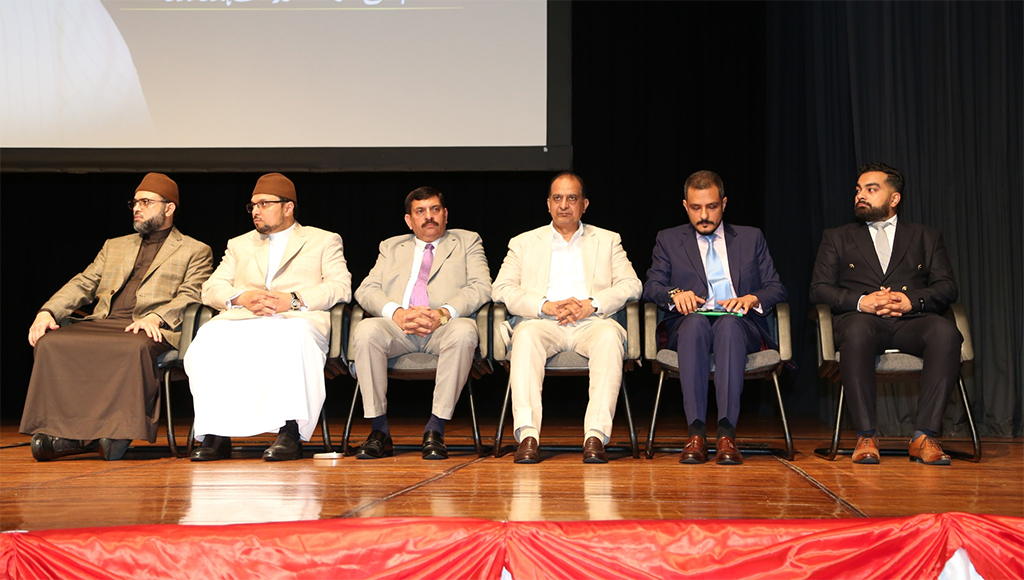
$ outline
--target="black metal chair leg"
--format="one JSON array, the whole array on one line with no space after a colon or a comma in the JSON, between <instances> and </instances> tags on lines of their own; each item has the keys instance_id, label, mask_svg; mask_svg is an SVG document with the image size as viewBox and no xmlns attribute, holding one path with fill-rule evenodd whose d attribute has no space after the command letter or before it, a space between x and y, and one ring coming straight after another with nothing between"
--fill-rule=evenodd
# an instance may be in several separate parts
<instances>
[{"instance_id":1,"label":"black metal chair leg","mask_svg":"<svg viewBox=\"0 0 1024 580\"><path fill-rule=\"evenodd\" d=\"M823 453L824 449L816 449L814 453L830 461L834 460L838 452L840 436L841 414L843 406L844 390L844 386L840 382L840 387L838 401L835 426L830 450L827 454Z\"/></svg>"},{"instance_id":2,"label":"black metal chair leg","mask_svg":"<svg viewBox=\"0 0 1024 580\"><path fill-rule=\"evenodd\" d=\"M650 427L646 446L645 453L647 459L652 459L654 452L654 440L657 414L659 409L663 382L666 374L663 368L659 375L659 379L654 402Z\"/></svg>"},{"instance_id":3,"label":"black metal chair leg","mask_svg":"<svg viewBox=\"0 0 1024 580\"><path fill-rule=\"evenodd\" d=\"M349 441L351 429L353 422L354 413L360 391L360 387L357 380L355 387L351 405L343 435L342 450L343 455L349 455Z\"/></svg>"},{"instance_id":4,"label":"black metal chair leg","mask_svg":"<svg viewBox=\"0 0 1024 580\"><path fill-rule=\"evenodd\" d=\"M195 437L195 430L193 424L190 428L188 435L188 440L185 457L190 457L194 447Z\"/></svg>"},{"instance_id":5,"label":"black metal chair leg","mask_svg":"<svg viewBox=\"0 0 1024 580\"><path fill-rule=\"evenodd\" d=\"M968 460L972 462L979 462L981 458L981 443L977 433L975 425L963 381L962 376L960 376L958 382L960 391L963 401L971 433L974 450L974 455Z\"/></svg>"},{"instance_id":6,"label":"black metal chair leg","mask_svg":"<svg viewBox=\"0 0 1024 580\"><path fill-rule=\"evenodd\" d=\"M639 447L637 435L634 424L626 385L625 372L622 378L621 389L625 404L630 437L632 456L635 459L639 458Z\"/></svg>"},{"instance_id":7,"label":"black metal chair leg","mask_svg":"<svg viewBox=\"0 0 1024 580\"><path fill-rule=\"evenodd\" d=\"M501 443L503 438L503 434L505 419L510 402L511 392L511 385L509 381L499 419L495 437L493 456L496 457L501 457Z\"/></svg>"},{"instance_id":8,"label":"black metal chair leg","mask_svg":"<svg viewBox=\"0 0 1024 580\"><path fill-rule=\"evenodd\" d=\"M469 377L467 381L466 388L468 390L468 394L471 416L475 449L478 457L483 457L484 454L475 410L475 405L472 386L472 377Z\"/></svg>"},{"instance_id":9,"label":"black metal chair leg","mask_svg":"<svg viewBox=\"0 0 1024 580\"><path fill-rule=\"evenodd\" d=\"M777 371L773 371L771 375L774 383L781 418L783 427L786 446L786 453L785 458L791 462L794 458L795 452L782 400Z\"/></svg>"},{"instance_id":10,"label":"black metal chair leg","mask_svg":"<svg viewBox=\"0 0 1024 580\"><path fill-rule=\"evenodd\" d=\"M182 457L177 446L173 420L171 405L170 389L171 377L171 368L165 369L164 380L164 388L165 410L167 421L167 438L170 451L173 457Z\"/></svg>"}]
</instances>

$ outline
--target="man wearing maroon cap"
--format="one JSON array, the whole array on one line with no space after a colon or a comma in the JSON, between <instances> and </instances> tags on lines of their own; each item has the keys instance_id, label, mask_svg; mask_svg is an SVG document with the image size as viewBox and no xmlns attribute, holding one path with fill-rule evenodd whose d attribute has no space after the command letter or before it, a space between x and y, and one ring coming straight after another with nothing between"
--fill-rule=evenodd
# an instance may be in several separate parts
<instances>
[{"instance_id":1,"label":"man wearing maroon cap","mask_svg":"<svg viewBox=\"0 0 1024 580\"><path fill-rule=\"evenodd\" d=\"M28 341L35 349L35 361L19 431L32 435L31 452L38 462L90 451L99 451L107 461L121 458L133 439L156 440L158 413L159 376L155 364L130 364L141 360L154 362L159 355L178 346L183 312L188 305L199 301L200 289L212 271L212 251L207 245L182 234L172 224L179 202L178 185L164 174L148 173L128 203L134 217L135 234L107 240L93 262L58 291L42 306L29 330ZM57 322L66 320L77 309L95 302L93 313L80 322L61 327Z\"/></svg>"},{"instance_id":2,"label":"man wearing maroon cap","mask_svg":"<svg viewBox=\"0 0 1024 580\"><path fill-rule=\"evenodd\" d=\"M222 261L202 289L203 303L222 312L201 328L184 358L195 405L195 432L201 434L202 445L193 451L192 461L210 461L230 457L231 436L245 437L278 430L276 442L262 455L268 462L302 458L302 440L308 440L314 431L325 396L323 369L327 354L331 307L351 299L351 279L343 252L342 239L338 234L299 224L295 217L297 198L293 182L277 172L259 178L246 210L251 213L256 230L230 240Z\"/></svg>"}]
</instances>

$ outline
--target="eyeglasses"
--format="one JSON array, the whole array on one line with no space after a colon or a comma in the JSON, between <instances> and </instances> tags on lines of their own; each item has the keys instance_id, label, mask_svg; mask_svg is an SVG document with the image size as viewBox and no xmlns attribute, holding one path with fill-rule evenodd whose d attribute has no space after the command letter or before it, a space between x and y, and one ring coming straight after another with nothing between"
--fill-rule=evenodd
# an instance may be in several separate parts
<instances>
[{"instance_id":1,"label":"eyeglasses","mask_svg":"<svg viewBox=\"0 0 1024 580\"><path fill-rule=\"evenodd\" d=\"M264 200L254 203L249 203L245 205L246 213L252 213L254 209L258 207L261 211L269 208L271 204L280 203L286 203L291 200Z\"/></svg>"},{"instance_id":2,"label":"eyeglasses","mask_svg":"<svg viewBox=\"0 0 1024 580\"><path fill-rule=\"evenodd\" d=\"M152 204L157 203L169 203L165 200L158 200L146 198L140 198L138 199L128 200L127 204L128 204L129 209L134 210L136 205L141 205L143 209L148 209Z\"/></svg>"}]
</instances>

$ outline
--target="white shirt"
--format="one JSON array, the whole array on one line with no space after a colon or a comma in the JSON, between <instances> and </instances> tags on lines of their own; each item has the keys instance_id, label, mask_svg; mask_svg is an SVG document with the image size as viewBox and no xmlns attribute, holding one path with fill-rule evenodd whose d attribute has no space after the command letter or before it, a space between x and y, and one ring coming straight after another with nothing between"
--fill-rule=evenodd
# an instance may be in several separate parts
<instances>
[{"instance_id":1,"label":"white shirt","mask_svg":"<svg viewBox=\"0 0 1024 580\"><path fill-rule=\"evenodd\" d=\"M601 307L597 300L589 296L584 271L581 241L584 230L583 223L579 222L578 228L568 241L551 224L552 240L552 249L548 285L545 296L538 310L538 316L545 316L542 311L544 301L558 301L573 297L582 300L591 300L596 313L601 314Z\"/></svg>"},{"instance_id":2,"label":"white shirt","mask_svg":"<svg viewBox=\"0 0 1024 580\"><path fill-rule=\"evenodd\" d=\"M424 253L426 249L427 242L414 237L414 255L409 278L405 291L403 295L402 304L392 302L388 302L382 309L382 317L390 319L393 317L395 311L400 308L408 308L415 283L418 279ZM448 304L441 306L448 311L451 319L459 318L458 310ZM437 243L441 238L430 243L434 246L435 253L437 248Z\"/></svg>"},{"instance_id":3,"label":"white shirt","mask_svg":"<svg viewBox=\"0 0 1024 580\"><path fill-rule=\"evenodd\" d=\"M897 224L898 219L898 215L894 214L892 217L886 220L871 222L866 222L872 241L873 247L878 234L878 229L873 224L879 224L883 222L887 222L891 224L891 227L886 227L886 234L891 254L894 243ZM860 305L861 299L868 294L863 294L859 300L858 298L857 309L858 311L863 312Z\"/></svg>"}]
</instances>

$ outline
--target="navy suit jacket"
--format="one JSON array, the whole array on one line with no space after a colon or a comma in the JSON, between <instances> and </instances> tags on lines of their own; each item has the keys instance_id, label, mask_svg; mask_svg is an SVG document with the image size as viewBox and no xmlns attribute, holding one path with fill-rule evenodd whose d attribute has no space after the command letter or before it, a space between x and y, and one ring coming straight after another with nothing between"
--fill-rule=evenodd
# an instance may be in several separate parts
<instances>
[{"instance_id":1,"label":"navy suit jacket","mask_svg":"<svg viewBox=\"0 0 1024 580\"><path fill-rule=\"evenodd\" d=\"M765 342L773 348L777 347L770 333L765 316L779 303L786 299L787 293L776 272L762 232L758 228L726 224L723 227L733 288L738 296L750 294L757 296L763 314L759 315L752 309L747 315L758 327ZM655 303L667 313L673 303L667 292L674 288L692 291L699 296L706 297L708 282L696 238L697 234L691 223L659 231L643 293L644 300ZM670 331L683 316L671 310L663 322Z\"/></svg>"}]
</instances>

